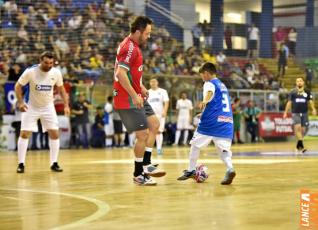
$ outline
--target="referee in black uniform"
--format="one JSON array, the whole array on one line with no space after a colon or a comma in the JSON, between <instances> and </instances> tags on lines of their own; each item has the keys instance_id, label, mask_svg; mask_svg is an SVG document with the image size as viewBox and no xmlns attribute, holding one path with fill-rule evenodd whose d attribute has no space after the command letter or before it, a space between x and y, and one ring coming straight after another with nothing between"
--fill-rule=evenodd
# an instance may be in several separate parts
<instances>
[{"instance_id":1,"label":"referee in black uniform","mask_svg":"<svg viewBox=\"0 0 318 230\"><path fill-rule=\"evenodd\" d=\"M296 78L296 88L291 91L289 95L288 101L286 105L284 115L284 120L287 116L287 112L291 109L292 113L292 117L294 126L294 132L297 139L296 151L300 154L304 153L306 150L303 144L303 137L307 128L309 124L308 115L308 102L312 110L312 114L315 115L317 114L314 103L313 98L310 91L304 89L304 78Z\"/></svg>"}]
</instances>

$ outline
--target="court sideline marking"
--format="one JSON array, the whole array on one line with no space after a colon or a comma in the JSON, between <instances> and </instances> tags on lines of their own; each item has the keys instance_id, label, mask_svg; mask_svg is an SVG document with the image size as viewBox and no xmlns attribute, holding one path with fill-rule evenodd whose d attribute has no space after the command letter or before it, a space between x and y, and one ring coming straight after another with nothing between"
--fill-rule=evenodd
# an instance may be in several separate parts
<instances>
[{"instance_id":1,"label":"court sideline marking","mask_svg":"<svg viewBox=\"0 0 318 230\"><path fill-rule=\"evenodd\" d=\"M107 214L110 210L110 206L106 203L102 201L96 199L83 196L79 195L70 194L68 193L56 192L42 191L38 190L20 189L8 189L0 188L0 190L14 191L18 191L35 193L39 193L53 195L57 195L69 197L82 200L95 204L97 207L97 211L89 216L74 222L60 226L51 228L50 230L61 230L73 228L76 228L82 225L93 221L98 219Z\"/></svg>"}]
</instances>

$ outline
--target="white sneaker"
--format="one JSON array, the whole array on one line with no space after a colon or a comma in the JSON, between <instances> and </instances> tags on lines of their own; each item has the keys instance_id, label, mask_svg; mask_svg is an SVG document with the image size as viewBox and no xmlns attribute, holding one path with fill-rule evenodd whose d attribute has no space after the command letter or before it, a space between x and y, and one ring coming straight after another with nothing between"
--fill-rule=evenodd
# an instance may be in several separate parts
<instances>
[{"instance_id":1,"label":"white sneaker","mask_svg":"<svg viewBox=\"0 0 318 230\"><path fill-rule=\"evenodd\" d=\"M146 166L143 166L144 173L147 175L155 177L161 177L166 175L166 172L162 170L158 169L158 168L151 164L150 164Z\"/></svg>"},{"instance_id":2,"label":"white sneaker","mask_svg":"<svg viewBox=\"0 0 318 230\"><path fill-rule=\"evenodd\" d=\"M149 176L143 174L133 178L134 183L138 185L149 186L154 186L158 183Z\"/></svg>"}]
</instances>

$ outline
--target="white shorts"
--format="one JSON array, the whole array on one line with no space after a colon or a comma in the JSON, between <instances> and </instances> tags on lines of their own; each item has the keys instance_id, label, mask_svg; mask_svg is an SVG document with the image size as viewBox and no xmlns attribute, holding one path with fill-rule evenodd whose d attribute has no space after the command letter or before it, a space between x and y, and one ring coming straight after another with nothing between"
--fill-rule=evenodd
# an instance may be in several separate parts
<instances>
[{"instance_id":1,"label":"white shorts","mask_svg":"<svg viewBox=\"0 0 318 230\"><path fill-rule=\"evenodd\" d=\"M158 131L161 133L163 133L165 129L165 117L160 116L162 115L157 115L156 113L156 115L159 121L160 125Z\"/></svg>"},{"instance_id":2,"label":"white shorts","mask_svg":"<svg viewBox=\"0 0 318 230\"><path fill-rule=\"evenodd\" d=\"M109 123L105 125L104 124L104 129L106 136L110 136L114 135L114 127L113 120L111 119L109 119Z\"/></svg>"},{"instance_id":3,"label":"white shorts","mask_svg":"<svg viewBox=\"0 0 318 230\"><path fill-rule=\"evenodd\" d=\"M231 153L231 150L232 140L228 138L223 138L219 137L209 136L201 134L196 131L193 136L190 142L190 144L195 146L198 148L200 148L205 147L209 145L211 141L213 141L217 150L218 153L222 153L225 150L230 153Z\"/></svg>"},{"instance_id":4,"label":"white shorts","mask_svg":"<svg viewBox=\"0 0 318 230\"><path fill-rule=\"evenodd\" d=\"M38 132L38 127L37 122L39 118L41 121L42 129L44 133L48 130L59 130L58 121L58 120L56 112L54 105L50 105L45 107L38 108L28 105L28 107L27 111L22 113L21 118L21 130L27 131Z\"/></svg>"},{"instance_id":5,"label":"white shorts","mask_svg":"<svg viewBox=\"0 0 318 230\"><path fill-rule=\"evenodd\" d=\"M177 129L180 130L186 129L190 129L190 126L189 117L179 117L177 121Z\"/></svg>"}]
</instances>

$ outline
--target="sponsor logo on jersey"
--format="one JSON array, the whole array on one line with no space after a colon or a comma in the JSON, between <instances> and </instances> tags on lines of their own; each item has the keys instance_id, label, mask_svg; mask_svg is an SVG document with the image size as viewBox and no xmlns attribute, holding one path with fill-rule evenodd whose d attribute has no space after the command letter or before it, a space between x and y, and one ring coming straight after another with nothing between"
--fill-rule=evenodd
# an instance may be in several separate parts
<instances>
[{"instance_id":1,"label":"sponsor logo on jersey","mask_svg":"<svg viewBox=\"0 0 318 230\"><path fill-rule=\"evenodd\" d=\"M115 88L113 91L113 96L117 96L118 94L118 92Z\"/></svg>"},{"instance_id":2,"label":"sponsor logo on jersey","mask_svg":"<svg viewBox=\"0 0 318 230\"><path fill-rule=\"evenodd\" d=\"M297 103L306 103L306 99L304 98L296 98L295 101Z\"/></svg>"},{"instance_id":3,"label":"sponsor logo on jersey","mask_svg":"<svg viewBox=\"0 0 318 230\"><path fill-rule=\"evenodd\" d=\"M35 88L35 90L40 91L51 91L52 89L52 85L36 85Z\"/></svg>"},{"instance_id":4,"label":"sponsor logo on jersey","mask_svg":"<svg viewBox=\"0 0 318 230\"><path fill-rule=\"evenodd\" d=\"M133 43L131 41L129 44L129 47L127 55L125 59L126 64L127 63L130 63L130 58L131 58L134 47Z\"/></svg>"},{"instance_id":5,"label":"sponsor logo on jersey","mask_svg":"<svg viewBox=\"0 0 318 230\"><path fill-rule=\"evenodd\" d=\"M220 116L218 116L217 122L222 122L233 123L233 121L232 117Z\"/></svg>"},{"instance_id":6,"label":"sponsor logo on jersey","mask_svg":"<svg viewBox=\"0 0 318 230\"><path fill-rule=\"evenodd\" d=\"M140 67L139 65L138 71L142 72L143 70L143 65L141 65Z\"/></svg>"}]
</instances>

